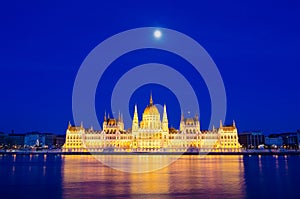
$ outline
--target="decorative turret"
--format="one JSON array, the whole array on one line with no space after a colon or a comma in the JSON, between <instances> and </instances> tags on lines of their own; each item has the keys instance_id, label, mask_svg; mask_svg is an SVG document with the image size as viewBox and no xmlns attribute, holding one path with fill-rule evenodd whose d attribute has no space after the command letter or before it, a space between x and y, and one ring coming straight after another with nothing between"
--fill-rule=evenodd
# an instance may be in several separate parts
<instances>
[{"instance_id":1,"label":"decorative turret","mask_svg":"<svg viewBox=\"0 0 300 199\"><path fill-rule=\"evenodd\" d=\"M106 110L104 114L103 128L104 129L106 129L107 123Z\"/></svg>"},{"instance_id":2,"label":"decorative turret","mask_svg":"<svg viewBox=\"0 0 300 199\"><path fill-rule=\"evenodd\" d=\"M184 122L185 118L184 120L184 115L182 111L180 125L180 129L179 129L182 133L184 131L185 127L185 120Z\"/></svg>"},{"instance_id":3,"label":"decorative turret","mask_svg":"<svg viewBox=\"0 0 300 199\"><path fill-rule=\"evenodd\" d=\"M198 129L200 130L200 123L198 114L196 112L195 119L195 123Z\"/></svg>"},{"instance_id":4,"label":"decorative turret","mask_svg":"<svg viewBox=\"0 0 300 199\"><path fill-rule=\"evenodd\" d=\"M124 125L123 120L122 116L123 117L121 113L120 114L120 110L119 113L117 123L120 130L124 130Z\"/></svg>"},{"instance_id":5,"label":"decorative turret","mask_svg":"<svg viewBox=\"0 0 300 199\"><path fill-rule=\"evenodd\" d=\"M199 121L199 117L197 113L196 112L195 119L197 121Z\"/></svg>"},{"instance_id":6,"label":"decorative turret","mask_svg":"<svg viewBox=\"0 0 300 199\"><path fill-rule=\"evenodd\" d=\"M222 120L220 120L220 124L219 128L222 128L223 126Z\"/></svg>"},{"instance_id":7,"label":"decorative turret","mask_svg":"<svg viewBox=\"0 0 300 199\"><path fill-rule=\"evenodd\" d=\"M106 116L106 112L105 110L104 117L104 121L108 120L107 119Z\"/></svg>"}]
</instances>

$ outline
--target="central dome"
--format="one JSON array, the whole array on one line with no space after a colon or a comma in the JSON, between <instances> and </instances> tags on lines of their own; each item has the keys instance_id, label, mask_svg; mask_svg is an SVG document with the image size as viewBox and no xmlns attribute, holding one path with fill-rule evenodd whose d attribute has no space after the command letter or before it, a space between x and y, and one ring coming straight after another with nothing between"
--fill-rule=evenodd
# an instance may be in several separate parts
<instances>
[{"instance_id":1,"label":"central dome","mask_svg":"<svg viewBox=\"0 0 300 199\"><path fill-rule=\"evenodd\" d=\"M159 112L155 105L149 105L145 108L144 113L144 115L159 115Z\"/></svg>"},{"instance_id":2,"label":"central dome","mask_svg":"<svg viewBox=\"0 0 300 199\"><path fill-rule=\"evenodd\" d=\"M150 103L145 109L143 114L146 115L160 115L160 114L156 106L153 104L152 95L150 97Z\"/></svg>"}]
</instances>

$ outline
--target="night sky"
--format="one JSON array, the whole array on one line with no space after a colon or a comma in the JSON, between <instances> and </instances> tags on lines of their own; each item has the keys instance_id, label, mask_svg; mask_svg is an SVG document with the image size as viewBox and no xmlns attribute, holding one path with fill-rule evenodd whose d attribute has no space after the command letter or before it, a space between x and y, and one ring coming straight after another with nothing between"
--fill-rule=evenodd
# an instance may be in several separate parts
<instances>
[{"instance_id":1,"label":"night sky","mask_svg":"<svg viewBox=\"0 0 300 199\"><path fill-rule=\"evenodd\" d=\"M225 124L230 124L235 119L239 131L260 130L268 133L300 130L300 74L300 60L299 56L300 36L300 2L296 1L157 1L108 1L104 3L100 1L64 1L51 1L10 1L2 2L0 8L0 56L1 60L0 83L0 131L9 133L14 129L15 133L34 131L64 133L69 120L73 123L72 108L72 90L78 69L89 52L108 37L126 30L142 27L163 27L182 32L199 42L210 55L218 67L225 85L227 97L227 112ZM203 83L194 87L201 107L200 118L203 129L208 128L211 111L208 91L201 77L194 74L189 64L179 57L171 53L152 49L143 49L121 56L111 64L98 84L96 96L96 113L102 123L104 111L112 114L110 108L111 94L115 84L124 73L135 66L153 61L182 69L180 72L192 83L196 81ZM179 127L180 109L175 96L169 89L157 84L150 84L141 87L135 91L130 100L129 108L133 111L134 104L138 104L140 116L148 102L150 92L153 92L154 103L167 104L170 126Z\"/></svg>"}]
</instances>

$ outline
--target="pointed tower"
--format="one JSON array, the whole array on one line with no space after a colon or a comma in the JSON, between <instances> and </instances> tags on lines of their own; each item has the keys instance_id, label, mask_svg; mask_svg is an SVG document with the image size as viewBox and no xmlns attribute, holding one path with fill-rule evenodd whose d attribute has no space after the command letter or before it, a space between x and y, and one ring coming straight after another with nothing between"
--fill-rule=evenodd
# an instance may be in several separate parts
<instances>
[{"instance_id":1,"label":"pointed tower","mask_svg":"<svg viewBox=\"0 0 300 199\"><path fill-rule=\"evenodd\" d=\"M117 123L119 130L124 130L124 123L123 122L122 115L119 110L119 113Z\"/></svg>"},{"instance_id":2,"label":"pointed tower","mask_svg":"<svg viewBox=\"0 0 300 199\"><path fill-rule=\"evenodd\" d=\"M119 129L124 130L124 123L123 118L123 114L121 112L121 128Z\"/></svg>"},{"instance_id":3,"label":"pointed tower","mask_svg":"<svg viewBox=\"0 0 300 199\"><path fill-rule=\"evenodd\" d=\"M198 113L196 113L195 117L195 121L196 127L198 132L200 132L200 122Z\"/></svg>"},{"instance_id":4,"label":"pointed tower","mask_svg":"<svg viewBox=\"0 0 300 199\"><path fill-rule=\"evenodd\" d=\"M138 130L138 126L139 128L138 123L139 121L138 120L137 105L135 105L134 118L133 116L132 127L132 132L137 132Z\"/></svg>"},{"instance_id":5,"label":"pointed tower","mask_svg":"<svg viewBox=\"0 0 300 199\"><path fill-rule=\"evenodd\" d=\"M68 124L68 129L70 129L71 125L70 120Z\"/></svg>"},{"instance_id":6,"label":"pointed tower","mask_svg":"<svg viewBox=\"0 0 300 199\"><path fill-rule=\"evenodd\" d=\"M199 117L197 113L195 115L195 120L198 121L199 121Z\"/></svg>"},{"instance_id":7,"label":"pointed tower","mask_svg":"<svg viewBox=\"0 0 300 199\"><path fill-rule=\"evenodd\" d=\"M103 130L105 130L107 126L107 121L106 112L105 110L104 116L103 127L102 125Z\"/></svg>"},{"instance_id":8,"label":"pointed tower","mask_svg":"<svg viewBox=\"0 0 300 199\"><path fill-rule=\"evenodd\" d=\"M223 126L222 120L220 120L220 124L219 128L222 128Z\"/></svg>"},{"instance_id":9,"label":"pointed tower","mask_svg":"<svg viewBox=\"0 0 300 199\"><path fill-rule=\"evenodd\" d=\"M180 131L183 132L185 128L184 115L182 110L180 125Z\"/></svg>"},{"instance_id":10,"label":"pointed tower","mask_svg":"<svg viewBox=\"0 0 300 199\"><path fill-rule=\"evenodd\" d=\"M233 127L237 128L236 127L236 124L234 119L233 121Z\"/></svg>"},{"instance_id":11,"label":"pointed tower","mask_svg":"<svg viewBox=\"0 0 300 199\"><path fill-rule=\"evenodd\" d=\"M162 123L162 127L163 131L168 131L168 121L166 109L166 105L164 105L164 109Z\"/></svg>"}]
</instances>

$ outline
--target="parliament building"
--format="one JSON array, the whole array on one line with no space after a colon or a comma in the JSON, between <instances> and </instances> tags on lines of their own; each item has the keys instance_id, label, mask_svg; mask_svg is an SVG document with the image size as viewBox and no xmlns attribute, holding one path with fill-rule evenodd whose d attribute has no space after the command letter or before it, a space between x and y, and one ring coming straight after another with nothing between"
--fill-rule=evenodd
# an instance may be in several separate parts
<instances>
[{"instance_id":1,"label":"parliament building","mask_svg":"<svg viewBox=\"0 0 300 199\"><path fill-rule=\"evenodd\" d=\"M103 125L103 130L99 131L90 128L88 129L84 128L82 122L80 126L73 126L69 123L66 133L66 141L63 147L63 152L83 152L87 151L92 152L159 152L214 151L237 151L240 149L240 145L238 141L237 130L234 120L232 125L224 127L221 120L218 128L213 127L213 130L200 130L200 123L198 115L192 118L184 118L183 114L181 118L179 130L173 128L169 128L167 112L167 107L164 105L162 118L156 106L155 107L151 94L149 104L144 110L141 120L139 120L137 106L134 107L134 115L132 123L132 128L128 130L124 129L123 117L119 112L118 119L111 118L105 114Z\"/></svg>"}]
</instances>

